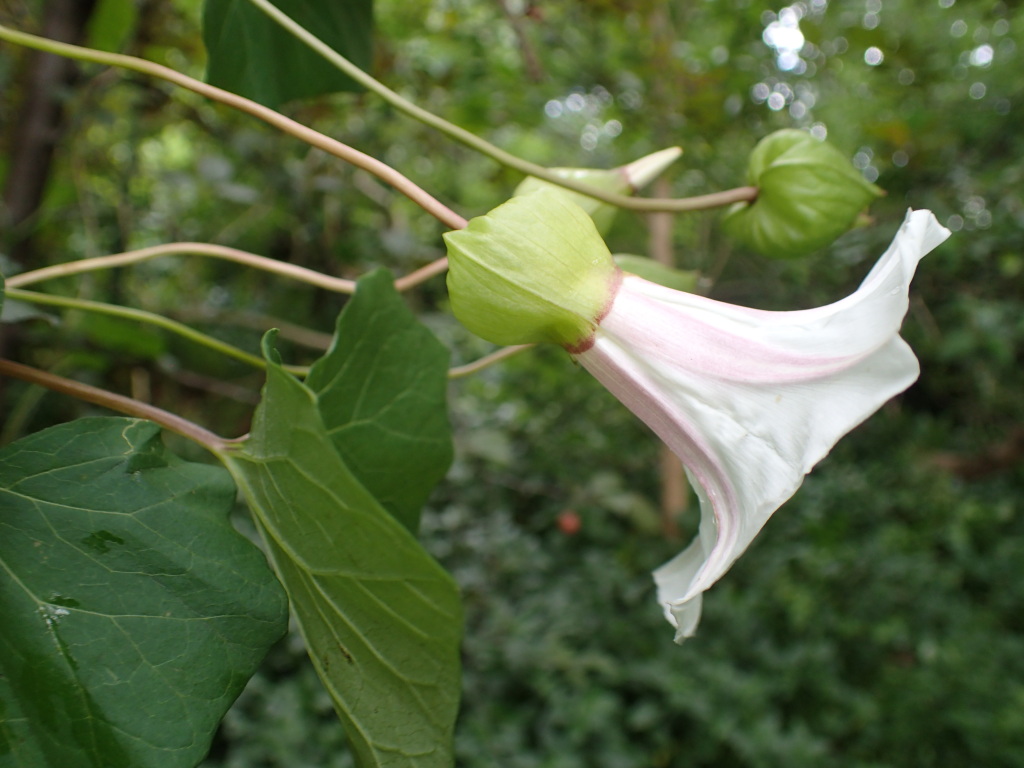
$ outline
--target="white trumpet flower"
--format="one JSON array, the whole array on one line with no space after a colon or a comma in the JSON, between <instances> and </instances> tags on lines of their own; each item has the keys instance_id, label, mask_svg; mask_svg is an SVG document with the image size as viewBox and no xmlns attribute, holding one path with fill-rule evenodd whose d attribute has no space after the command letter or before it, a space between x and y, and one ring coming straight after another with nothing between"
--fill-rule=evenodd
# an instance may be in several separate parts
<instances>
[{"instance_id":1,"label":"white trumpet flower","mask_svg":"<svg viewBox=\"0 0 1024 768\"><path fill-rule=\"evenodd\" d=\"M898 331L909 306L908 289L919 260L950 235L928 211L909 212L893 242L856 291L842 301L814 309L776 313L740 307L664 287L632 275L622 275L586 213L559 194L543 191L515 199L470 223L469 229L447 234L450 262L449 287L456 316L473 331L498 343L559 342L679 456L700 499L701 517L698 536L683 552L655 572L658 597L679 641L693 634L700 617L702 596L745 550L775 510L796 492L805 476L843 436L916 380L920 366Z\"/></svg>"},{"instance_id":2,"label":"white trumpet flower","mask_svg":"<svg viewBox=\"0 0 1024 768\"><path fill-rule=\"evenodd\" d=\"M854 294L833 304L804 311L772 312L744 308L661 287L633 276L625 277L588 347L576 359L642 420L681 458L700 501L701 521L697 538L681 553L654 573L659 599L680 640L693 634L700 616L702 594L722 576L747 547L774 511L795 493L807 472L829 452L839 439L918 379L918 361L898 331L908 308L908 289L918 261L949 235L929 211L910 212L892 244Z\"/></svg>"}]
</instances>

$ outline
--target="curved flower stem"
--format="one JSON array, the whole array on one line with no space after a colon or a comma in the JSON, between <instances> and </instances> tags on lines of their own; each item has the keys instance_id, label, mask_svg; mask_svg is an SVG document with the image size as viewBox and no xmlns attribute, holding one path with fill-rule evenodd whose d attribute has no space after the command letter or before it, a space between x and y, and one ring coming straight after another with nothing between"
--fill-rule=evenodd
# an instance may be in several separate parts
<instances>
[{"instance_id":1,"label":"curved flower stem","mask_svg":"<svg viewBox=\"0 0 1024 768\"><path fill-rule=\"evenodd\" d=\"M268 0L249 0L281 26L351 78L386 101L399 111L508 167L622 208L640 211L684 212L720 207L736 202L753 200L757 194L757 187L743 187L697 197L676 199L640 198L606 192L577 181L556 175L548 169L515 156L499 148L470 132L420 107L401 96L350 62L343 56L285 14Z\"/></svg>"},{"instance_id":2,"label":"curved flower stem","mask_svg":"<svg viewBox=\"0 0 1024 768\"><path fill-rule=\"evenodd\" d=\"M179 242L166 244L127 252L64 263L19 274L6 279L7 287L16 288L50 279L139 263L165 255L196 255L223 259L293 279L335 292L349 294L354 293L356 285L354 281L330 276L312 270L225 246L194 242Z\"/></svg>"},{"instance_id":3,"label":"curved flower stem","mask_svg":"<svg viewBox=\"0 0 1024 768\"><path fill-rule=\"evenodd\" d=\"M464 377L477 372L489 366L535 346L534 344L524 344L504 347L493 352L471 363L449 369L448 374L448 379L454 379Z\"/></svg>"},{"instance_id":4,"label":"curved flower stem","mask_svg":"<svg viewBox=\"0 0 1024 768\"><path fill-rule=\"evenodd\" d=\"M409 179L381 161L286 117L271 109L238 95L191 78L167 67L136 57L104 52L54 41L14 30L0 25L0 39L66 57L126 69L162 79L261 119L281 131L365 170L392 186L451 229L464 228L466 220L443 204Z\"/></svg>"},{"instance_id":5,"label":"curved flower stem","mask_svg":"<svg viewBox=\"0 0 1024 768\"><path fill-rule=\"evenodd\" d=\"M9 299L60 307L95 312L156 326L219 352L227 356L261 369L266 369L266 362L261 358L161 315L141 310L93 301L60 296L16 289L8 289L5 296ZM283 366L291 373L298 376L307 375L309 368L302 366Z\"/></svg>"},{"instance_id":6,"label":"curved flower stem","mask_svg":"<svg viewBox=\"0 0 1024 768\"><path fill-rule=\"evenodd\" d=\"M231 442L177 415L151 405L117 394L5 359L0 359L0 375L12 377L90 402L130 416L151 420L168 430L192 440L212 452L223 450Z\"/></svg>"}]
</instances>

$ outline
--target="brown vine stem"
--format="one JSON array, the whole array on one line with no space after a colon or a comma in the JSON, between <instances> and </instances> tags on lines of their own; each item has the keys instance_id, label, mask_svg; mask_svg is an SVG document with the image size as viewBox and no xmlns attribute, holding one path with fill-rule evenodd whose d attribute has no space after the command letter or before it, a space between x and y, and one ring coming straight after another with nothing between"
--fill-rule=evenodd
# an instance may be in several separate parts
<instances>
[{"instance_id":1,"label":"brown vine stem","mask_svg":"<svg viewBox=\"0 0 1024 768\"><path fill-rule=\"evenodd\" d=\"M6 279L7 288L18 288L47 280L111 268L126 266L169 255L193 255L223 259L282 276L342 294L353 294L356 289L356 281L331 276L312 270L230 247L198 242L180 242L159 245L127 252L67 262L19 274ZM409 289L447 270L447 258L442 258L395 280L395 288L401 292Z\"/></svg>"},{"instance_id":2,"label":"brown vine stem","mask_svg":"<svg viewBox=\"0 0 1024 768\"><path fill-rule=\"evenodd\" d=\"M194 79L162 65L132 56L110 53L58 42L18 31L0 25L0 39L17 44L74 59L126 69L159 78L251 115L304 142L367 171L392 186L451 229L462 229L467 221L409 179L381 161L299 123L269 108L238 95Z\"/></svg>"},{"instance_id":3,"label":"brown vine stem","mask_svg":"<svg viewBox=\"0 0 1024 768\"><path fill-rule=\"evenodd\" d=\"M48 389L108 408L119 413L152 421L168 430L194 441L212 452L225 449L232 442L177 415L148 404L9 360L0 359L0 374L42 386Z\"/></svg>"},{"instance_id":4,"label":"brown vine stem","mask_svg":"<svg viewBox=\"0 0 1024 768\"><path fill-rule=\"evenodd\" d=\"M349 294L354 293L356 285L354 281L330 276L312 270L225 246L194 242L180 242L167 244L116 254L63 263L23 273L7 278L7 287L15 288L51 279L103 269L125 266L167 255L195 255L223 259L293 279L335 292Z\"/></svg>"}]
</instances>

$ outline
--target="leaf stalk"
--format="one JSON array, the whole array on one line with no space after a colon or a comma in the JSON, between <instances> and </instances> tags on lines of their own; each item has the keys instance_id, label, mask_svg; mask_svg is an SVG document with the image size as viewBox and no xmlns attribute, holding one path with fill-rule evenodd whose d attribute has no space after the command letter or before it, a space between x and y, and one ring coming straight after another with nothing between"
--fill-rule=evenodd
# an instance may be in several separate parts
<instances>
[{"instance_id":1,"label":"leaf stalk","mask_svg":"<svg viewBox=\"0 0 1024 768\"><path fill-rule=\"evenodd\" d=\"M214 453L228 447L230 441L184 418L152 405L118 394L56 375L6 359L0 359L0 375L8 376L92 403L126 415L153 421L168 430L191 440Z\"/></svg>"}]
</instances>

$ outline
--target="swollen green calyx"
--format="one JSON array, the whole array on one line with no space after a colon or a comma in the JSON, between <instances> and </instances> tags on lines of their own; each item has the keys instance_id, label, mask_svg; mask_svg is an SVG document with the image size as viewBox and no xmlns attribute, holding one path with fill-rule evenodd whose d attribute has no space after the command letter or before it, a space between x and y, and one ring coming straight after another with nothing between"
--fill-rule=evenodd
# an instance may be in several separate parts
<instances>
[{"instance_id":1,"label":"swollen green calyx","mask_svg":"<svg viewBox=\"0 0 1024 768\"><path fill-rule=\"evenodd\" d=\"M591 218L565 195L555 190L543 188L511 199L483 216L472 219L466 229L445 233L449 261L448 286L452 310L459 321L474 333L496 344L555 343L574 350L587 344L613 299L621 275Z\"/></svg>"}]
</instances>

